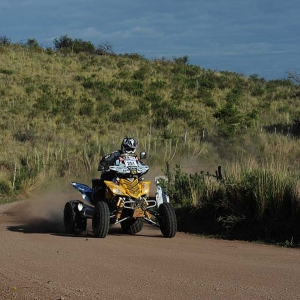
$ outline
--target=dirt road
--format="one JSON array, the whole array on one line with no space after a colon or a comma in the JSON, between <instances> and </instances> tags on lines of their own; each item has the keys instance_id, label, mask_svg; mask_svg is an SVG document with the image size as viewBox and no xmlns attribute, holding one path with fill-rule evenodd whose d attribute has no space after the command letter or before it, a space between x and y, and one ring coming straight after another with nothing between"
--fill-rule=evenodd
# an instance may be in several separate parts
<instances>
[{"instance_id":1,"label":"dirt road","mask_svg":"<svg viewBox=\"0 0 300 300\"><path fill-rule=\"evenodd\" d=\"M179 233L172 239L163 238L157 228L146 226L137 236L123 235L119 227L113 227L105 239L95 239L89 231L79 236L68 236L64 234L62 224L62 211L65 200L60 197L51 197L34 201L25 200L16 204L0 207L0 300L23 299L173 299L300 299L300 249L290 249L242 242L215 240Z\"/></svg>"}]
</instances>

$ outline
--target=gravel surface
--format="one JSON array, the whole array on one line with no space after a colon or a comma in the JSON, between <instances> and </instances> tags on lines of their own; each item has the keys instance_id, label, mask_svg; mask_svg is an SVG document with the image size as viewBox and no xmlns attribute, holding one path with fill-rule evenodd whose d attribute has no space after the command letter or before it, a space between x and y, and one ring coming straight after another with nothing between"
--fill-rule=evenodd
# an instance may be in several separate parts
<instances>
[{"instance_id":1,"label":"gravel surface","mask_svg":"<svg viewBox=\"0 0 300 300\"><path fill-rule=\"evenodd\" d=\"M106 239L93 238L90 222L86 232L77 236L69 236L64 233L62 222L62 213L64 204L67 198L65 195L50 195L46 197L0 206L0 299L36 299L51 300L77 299L209 299L300 299L300 250L244 242L209 239L189 234L179 233L172 239L163 238L159 229L146 225L140 233L134 236L124 235L118 226L112 227Z\"/></svg>"}]
</instances>

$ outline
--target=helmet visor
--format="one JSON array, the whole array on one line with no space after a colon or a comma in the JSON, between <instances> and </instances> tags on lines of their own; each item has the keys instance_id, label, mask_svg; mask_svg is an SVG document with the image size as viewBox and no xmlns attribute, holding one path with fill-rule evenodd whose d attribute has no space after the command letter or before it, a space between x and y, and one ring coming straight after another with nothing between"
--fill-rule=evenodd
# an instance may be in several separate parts
<instances>
[{"instance_id":1,"label":"helmet visor","mask_svg":"<svg viewBox=\"0 0 300 300\"><path fill-rule=\"evenodd\" d=\"M127 153L135 153L136 149L136 147L124 146L124 151Z\"/></svg>"}]
</instances>

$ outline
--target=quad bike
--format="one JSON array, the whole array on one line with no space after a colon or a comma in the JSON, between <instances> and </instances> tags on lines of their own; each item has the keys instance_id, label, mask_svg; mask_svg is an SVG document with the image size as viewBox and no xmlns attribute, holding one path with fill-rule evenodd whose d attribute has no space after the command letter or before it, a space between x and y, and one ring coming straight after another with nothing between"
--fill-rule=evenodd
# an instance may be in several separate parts
<instances>
[{"instance_id":1,"label":"quad bike","mask_svg":"<svg viewBox=\"0 0 300 300\"><path fill-rule=\"evenodd\" d=\"M71 200L65 204L64 213L64 222L65 230L68 234L72 234L86 230L87 223L87 219L92 219L92 229L95 237L105 238L108 233L110 226L120 224L124 233L135 234L141 231L144 223L147 223L160 228L161 232L164 237L171 238L175 236L177 229L177 222L174 209L169 202L169 198L165 192L162 183L165 178L164 176L155 177L156 190L156 194L155 198L150 198L150 181L144 181L143 175L147 173L150 167L140 162L135 155L126 154L122 154L116 162L114 166L110 166L108 170L113 176L112 180L104 180L104 192L99 193L100 179L92 179L92 188L84 184L75 182L71 182L72 186L80 192L85 202L77 200ZM141 152L140 159L146 158L146 152Z\"/></svg>"}]
</instances>

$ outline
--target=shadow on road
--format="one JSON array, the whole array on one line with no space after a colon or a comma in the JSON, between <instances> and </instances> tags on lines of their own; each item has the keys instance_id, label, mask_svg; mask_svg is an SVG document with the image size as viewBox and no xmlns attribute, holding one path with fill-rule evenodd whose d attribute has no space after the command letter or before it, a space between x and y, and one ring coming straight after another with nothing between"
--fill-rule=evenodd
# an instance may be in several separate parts
<instances>
[{"instance_id":1,"label":"shadow on road","mask_svg":"<svg viewBox=\"0 0 300 300\"><path fill-rule=\"evenodd\" d=\"M81 232L74 234L69 234L65 233L64 227L62 221L56 221L44 219L40 219L30 220L30 222L26 222L26 224L15 224L7 226L7 230L14 232L22 233L27 234L49 234L59 236L71 237L84 238L88 238L86 237L93 238L94 236L90 224L88 224L87 231ZM123 236L125 235L133 237L148 237L161 238L162 236L160 230L150 225L145 224L141 232L134 235L128 234L124 234L120 226L116 225L117 226L112 226L109 230L108 235L117 236Z\"/></svg>"},{"instance_id":2,"label":"shadow on road","mask_svg":"<svg viewBox=\"0 0 300 300\"><path fill-rule=\"evenodd\" d=\"M16 224L8 226L7 225L7 230L15 232L29 233L27 234L34 233L48 233L46 234L53 233L63 233L64 231L63 224L60 222L44 219L34 219L36 220L31 220L26 222L26 224Z\"/></svg>"}]
</instances>

